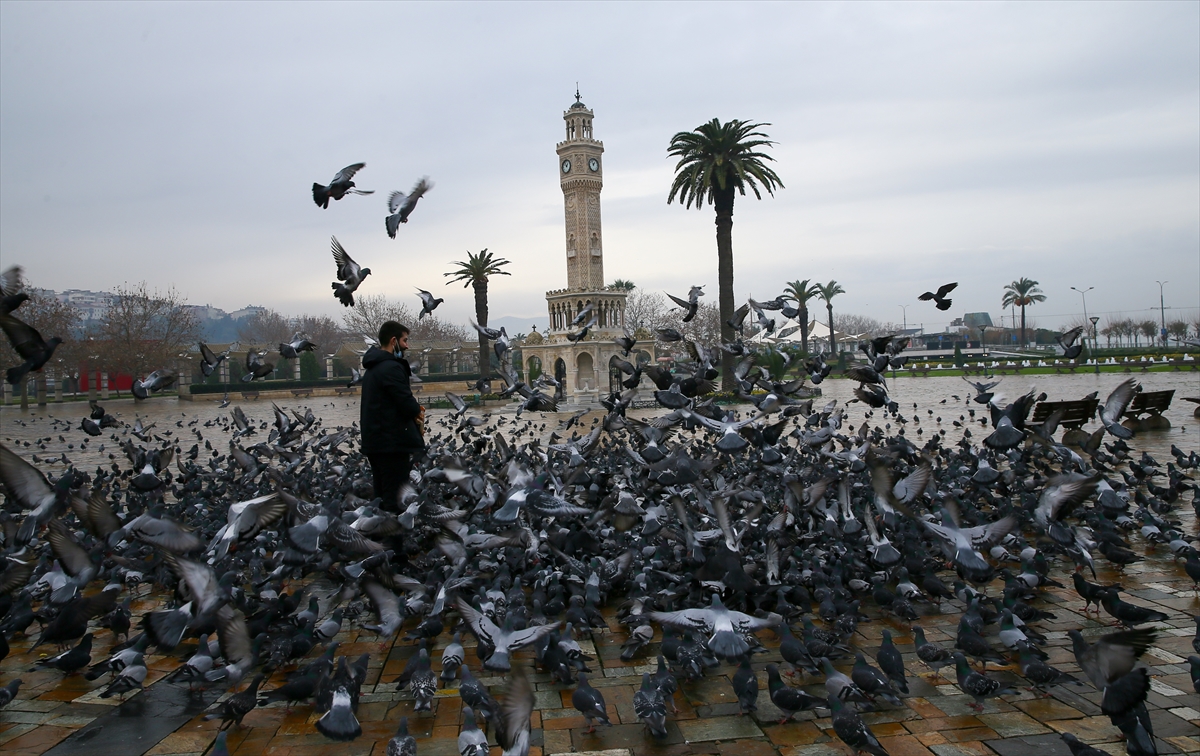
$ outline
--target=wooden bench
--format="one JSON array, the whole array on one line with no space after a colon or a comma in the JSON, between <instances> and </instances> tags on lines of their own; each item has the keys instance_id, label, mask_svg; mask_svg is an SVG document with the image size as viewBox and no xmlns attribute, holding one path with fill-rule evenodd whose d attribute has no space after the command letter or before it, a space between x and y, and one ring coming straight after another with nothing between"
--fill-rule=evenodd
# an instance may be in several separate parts
<instances>
[{"instance_id":1,"label":"wooden bench","mask_svg":"<svg viewBox=\"0 0 1200 756\"><path fill-rule=\"evenodd\" d=\"M1175 390L1164 390L1151 392L1141 392L1135 395L1124 414L1125 419L1121 424L1137 432L1151 430L1162 430L1169 429L1171 425L1168 419L1163 417L1163 413L1168 409L1173 398Z\"/></svg>"},{"instance_id":2,"label":"wooden bench","mask_svg":"<svg viewBox=\"0 0 1200 756\"><path fill-rule=\"evenodd\" d=\"M306 397L311 397L313 394L313 388L301 388L299 389L292 389L291 392L295 398Z\"/></svg>"},{"instance_id":3,"label":"wooden bench","mask_svg":"<svg viewBox=\"0 0 1200 756\"><path fill-rule=\"evenodd\" d=\"M339 387L335 389L337 396L356 395L359 388L356 386L352 386L350 387Z\"/></svg>"},{"instance_id":4,"label":"wooden bench","mask_svg":"<svg viewBox=\"0 0 1200 756\"><path fill-rule=\"evenodd\" d=\"M1044 401L1039 403L1035 406L1033 416L1030 422L1034 424L1042 424L1053 414L1059 410L1063 410L1063 415L1059 423L1064 428L1077 429L1094 418L1099 404L1098 398L1080 400L1052 402Z\"/></svg>"},{"instance_id":5,"label":"wooden bench","mask_svg":"<svg viewBox=\"0 0 1200 756\"><path fill-rule=\"evenodd\" d=\"M246 391L244 390L240 392L244 400L248 400L252 399L257 400L259 397L259 391L255 390Z\"/></svg>"},{"instance_id":6,"label":"wooden bench","mask_svg":"<svg viewBox=\"0 0 1200 756\"><path fill-rule=\"evenodd\" d=\"M1175 359L1168 362L1176 373L1182 370L1182 368L1187 367L1192 371L1200 370L1200 360L1194 360Z\"/></svg>"}]
</instances>

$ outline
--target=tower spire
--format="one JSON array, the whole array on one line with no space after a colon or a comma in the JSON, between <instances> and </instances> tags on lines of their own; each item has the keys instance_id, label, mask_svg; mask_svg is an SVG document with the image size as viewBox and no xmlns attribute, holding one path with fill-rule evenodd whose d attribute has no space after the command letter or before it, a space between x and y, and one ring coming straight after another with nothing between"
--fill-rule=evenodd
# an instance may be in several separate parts
<instances>
[{"instance_id":1,"label":"tower spire","mask_svg":"<svg viewBox=\"0 0 1200 756\"><path fill-rule=\"evenodd\" d=\"M575 95L577 103L581 103L581 96L580 94L578 82L577 81L576 91Z\"/></svg>"}]
</instances>

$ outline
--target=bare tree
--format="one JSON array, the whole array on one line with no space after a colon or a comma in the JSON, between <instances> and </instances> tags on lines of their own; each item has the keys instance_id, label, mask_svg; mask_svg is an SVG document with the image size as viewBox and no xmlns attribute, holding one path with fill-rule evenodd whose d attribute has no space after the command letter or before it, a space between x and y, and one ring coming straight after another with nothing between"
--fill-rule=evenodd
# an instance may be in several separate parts
<instances>
[{"instance_id":1,"label":"bare tree","mask_svg":"<svg viewBox=\"0 0 1200 756\"><path fill-rule=\"evenodd\" d=\"M625 313L626 323L631 330L644 327L647 331L666 326L672 320L666 298L662 293L655 291L649 291L636 287L629 291L626 303ZM678 315L673 320L678 321Z\"/></svg>"},{"instance_id":2,"label":"bare tree","mask_svg":"<svg viewBox=\"0 0 1200 756\"><path fill-rule=\"evenodd\" d=\"M157 369L174 367L180 354L189 351L201 337L202 327L195 313L185 307L186 302L173 287L164 293L149 290L145 282L132 285L126 284L115 289L113 302L97 329L96 341L101 364L110 371L138 377Z\"/></svg>"},{"instance_id":3,"label":"bare tree","mask_svg":"<svg viewBox=\"0 0 1200 756\"><path fill-rule=\"evenodd\" d=\"M691 341L705 345L711 348L719 347L721 336L720 310L718 304L714 302L704 302L702 299L697 308L696 316L689 323L681 323L676 320L675 327ZM679 318L678 313L674 317Z\"/></svg>"},{"instance_id":4,"label":"bare tree","mask_svg":"<svg viewBox=\"0 0 1200 756\"><path fill-rule=\"evenodd\" d=\"M1148 346L1153 346L1159 329L1158 323L1152 320L1145 320L1137 323L1137 327L1141 334L1147 338Z\"/></svg>"},{"instance_id":5,"label":"bare tree","mask_svg":"<svg viewBox=\"0 0 1200 756\"><path fill-rule=\"evenodd\" d=\"M865 315L848 313L846 314L837 314L834 319L834 326L836 331L842 334L851 335L881 336L891 333L898 333L901 329L901 325L889 322L883 322Z\"/></svg>"},{"instance_id":6,"label":"bare tree","mask_svg":"<svg viewBox=\"0 0 1200 756\"><path fill-rule=\"evenodd\" d=\"M1187 338L1189 330L1188 324L1182 320L1174 320L1167 324L1168 333L1173 339L1182 340Z\"/></svg>"},{"instance_id":7,"label":"bare tree","mask_svg":"<svg viewBox=\"0 0 1200 756\"><path fill-rule=\"evenodd\" d=\"M267 309L255 313L238 321L238 336L241 343L247 346L251 345L275 347L280 343L289 341L296 329L289 318L272 309Z\"/></svg>"},{"instance_id":8,"label":"bare tree","mask_svg":"<svg viewBox=\"0 0 1200 756\"><path fill-rule=\"evenodd\" d=\"M347 334L340 324L329 316L323 315L315 316L306 314L292 320L293 330L304 334L318 346L318 350L324 354L330 354L337 350L341 343L346 340Z\"/></svg>"},{"instance_id":9,"label":"bare tree","mask_svg":"<svg viewBox=\"0 0 1200 756\"><path fill-rule=\"evenodd\" d=\"M467 341L473 337L464 326L446 321L430 315L418 321L418 312L401 301L390 299L384 295L365 295L356 299L356 304L342 315L345 329L356 341L359 336L376 338L380 328L385 321L392 320L400 323L411 329L411 342L450 341Z\"/></svg>"}]
</instances>

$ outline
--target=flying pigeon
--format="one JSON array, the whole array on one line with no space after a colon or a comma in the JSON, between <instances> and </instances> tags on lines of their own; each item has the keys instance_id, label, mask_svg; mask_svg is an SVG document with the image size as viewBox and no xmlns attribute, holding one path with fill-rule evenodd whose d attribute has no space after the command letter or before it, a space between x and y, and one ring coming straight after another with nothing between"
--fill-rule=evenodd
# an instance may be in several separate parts
<instances>
[{"instance_id":1,"label":"flying pigeon","mask_svg":"<svg viewBox=\"0 0 1200 756\"><path fill-rule=\"evenodd\" d=\"M345 168L338 172L328 186L323 186L317 183L313 184L312 188L314 203L327 210L330 199L340 200L348 193L363 195L373 194L373 190L362 190L355 188L353 177L358 171L365 167L365 163L356 163Z\"/></svg>"},{"instance_id":2,"label":"flying pigeon","mask_svg":"<svg viewBox=\"0 0 1200 756\"><path fill-rule=\"evenodd\" d=\"M407 223L409 216L423 195L433 187L432 183L424 176L407 195L398 191L392 192L388 200L388 214L385 224L389 238L395 238L399 224Z\"/></svg>"},{"instance_id":3,"label":"flying pigeon","mask_svg":"<svg viewBox=\"0 0 1200 756\"><path fill-rule=\"evenodd\" d=\"M335 297L345 306L349 307L354 305L353 293L357 290L367 275L371 273L371 268L361 268L347 253L335 237L331 237L331 244L332 254L337 265L337 276L340 282L333 282L331 286L335 293Z\"/></svg>"},{"instance_id":4,"label":"flying pigeon","mask_svg":"<svg viewBox=\"0 0 1200 756\"><path fill-rule=\"evenodd\" d=\"M952 305L952 300L945 297L958 286L958 282L952 282L941 286L936 293L927 291L917 298L921 301L926 301L933 300L937 309L942 311L949 310Z\"/></svg>"}]
</instances>

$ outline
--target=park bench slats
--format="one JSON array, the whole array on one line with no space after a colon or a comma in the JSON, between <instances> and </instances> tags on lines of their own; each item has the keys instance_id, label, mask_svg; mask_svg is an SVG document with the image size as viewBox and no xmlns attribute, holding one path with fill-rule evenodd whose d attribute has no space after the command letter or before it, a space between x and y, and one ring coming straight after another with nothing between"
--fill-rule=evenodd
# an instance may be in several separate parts
<instances>
[{"instance_id":1,"label":"park bench slats","mask_svg":"<svg viewBox=\"0 0 1200 756\"><path fill-rule=\"evenodd\" d=\"M1077 429L1094 418L1100 401L1097 397L1081 400L1050 402L1040 402L1035 407L1031 423L1038 424L1044 422L1054 413L1060 409L1064 409L1064 414L1060 424L1064 427Z\"/></svg>"}]
</instances>

